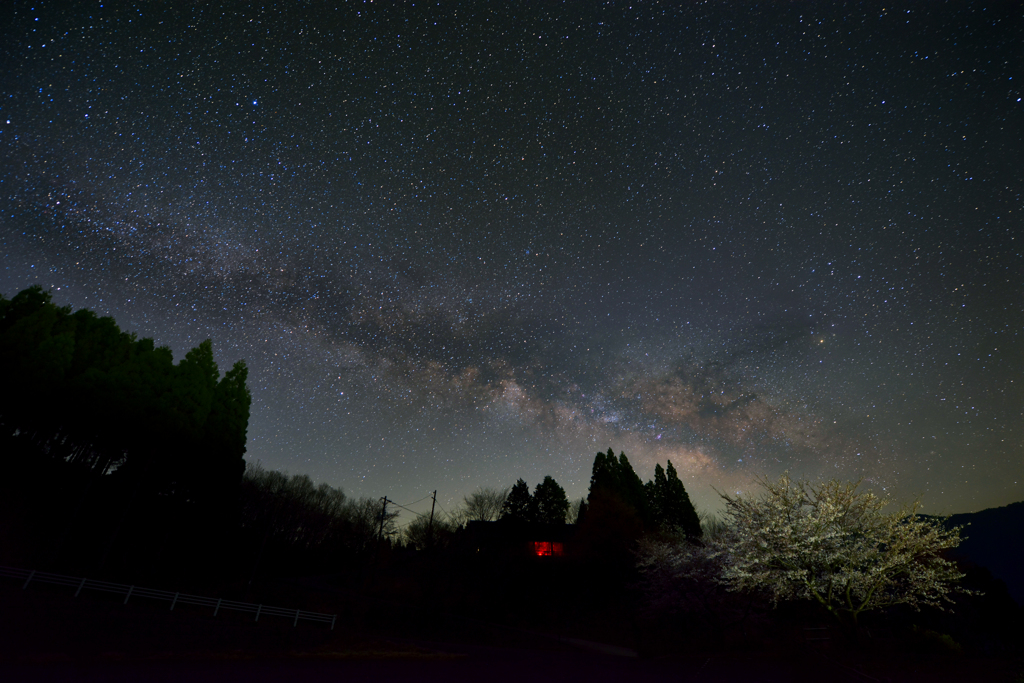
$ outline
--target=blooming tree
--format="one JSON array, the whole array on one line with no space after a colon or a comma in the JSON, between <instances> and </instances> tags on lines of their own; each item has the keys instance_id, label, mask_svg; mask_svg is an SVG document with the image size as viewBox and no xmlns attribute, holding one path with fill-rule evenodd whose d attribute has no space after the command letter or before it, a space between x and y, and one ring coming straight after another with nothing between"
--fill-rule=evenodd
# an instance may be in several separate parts
<instances>
[{"instance_id":1,"label":"blooming tree","mask_svg":"<svg viewBox=\"0 0 1024 683\"><path fill-rule=\"evenodd\" d=\"M761 480L765 492L757 499L721 494L726 504L725 519L731 530L717 542L717 552L724 554L720 578L730 589L766 591L774 602L790 599L814 599L840 620L848 618L855 624L860 613L902 603L917 609L922 605L937 606L950 602L949 594L960 589L955 585L963 575L939 553L960 544L959 527L945 531L940 520L918 516L919 501L884 514L889 501L858 490L859 484L831 480L817 486L804 481L792 482L786 473L777 481Z\"/></svg>"},{"instance_id":2,"label":"blooming tree","mask_svg":"<svg viewBox=\"0 0 1024 683\"><path fill-rule=\"evenodd\" d=\"M638 586L644 594L646 606L653 614L685 613L688 623L706 635L732 627L751 618L759 616L766 606L762 596L750 593L730 593L722 588L722 575L729 556L725 549L729 546L731 530L722 523L705 519L702 539L697 542L681 533L674 539L661 535L642 539L637 550L638 568L642 574Z\"/></svg>"}]
</instances>

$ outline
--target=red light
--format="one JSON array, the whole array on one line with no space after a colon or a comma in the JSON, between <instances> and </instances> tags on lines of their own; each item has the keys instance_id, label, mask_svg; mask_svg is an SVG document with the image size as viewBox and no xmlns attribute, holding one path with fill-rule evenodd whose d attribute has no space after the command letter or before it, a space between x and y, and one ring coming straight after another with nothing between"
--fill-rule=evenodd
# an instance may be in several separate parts
<instances>
[{"instance_id":1,"label":"red light","mask_svg":"<svg viewBox=\"0 0 1024 683\"><path fill-rule=\"evenodd\" d=\"M533 542L533 553L537 556L563 556L563 544L560 542Z\"/></svg>"}]
</instances>

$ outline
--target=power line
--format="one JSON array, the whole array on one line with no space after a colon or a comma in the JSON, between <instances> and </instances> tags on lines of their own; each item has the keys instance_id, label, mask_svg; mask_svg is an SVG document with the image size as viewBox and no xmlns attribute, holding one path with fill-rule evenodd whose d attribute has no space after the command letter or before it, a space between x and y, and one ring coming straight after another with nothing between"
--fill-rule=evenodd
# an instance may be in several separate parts
<instances>
[{"instance_id":1,"label":"power line","mask_svg":"<svg viewBox=\"0 0 1024 683\"><path fill-rule=\"evenodd\" d=\"M436 504L442 511L449 520L453 519L452 518L452 515L446 511L440 503Z\"/></svg>"},{"instance_id":2,"label":"power line","mask_svg":"<svg viewBox=\"0 0 1024 683\"><path fill-rule=\"evenodd\" d=\"M402 508L414 514L422 517L427 515L427 513L416 512L416 511L411 509L407 507L393 502L389 500L389 504L398 507Z\"/></svg>"},{"instance_id":3,"label":"power line","mask_svg":"<svg viewBox=\"0 0 1024 683\"><path fill-rule=\"evenodd\" d=\"M405 505L410 505L410 506L427 499L432 497L430 496L432 495L427 495L420 499L407 504ZM392 501L389 501L393 503L391 504L400 505Z\"/></svg>"}]
</instances>

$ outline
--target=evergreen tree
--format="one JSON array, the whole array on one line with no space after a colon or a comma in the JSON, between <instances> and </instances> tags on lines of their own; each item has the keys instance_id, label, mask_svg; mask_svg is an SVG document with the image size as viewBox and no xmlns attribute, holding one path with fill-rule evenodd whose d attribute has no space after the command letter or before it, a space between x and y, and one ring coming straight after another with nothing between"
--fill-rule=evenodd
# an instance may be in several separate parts
<instances>
[{"instance_id":1,"label":"evergreen tree","mask_svg":"<svg viewBox=\"0 0 1024 683\"><path fill-rule=\"evenodd\" d=\"M622 452L617 459L613 450L609 449L607 453L598 453L593 466L590 491L587 502L592 506L596 499L603 497L615 498L634 510L639 518L646 524L650 516L647 500L647 493L641 479L635 472L624 453Z\"/></svg>"},{"instance_id":2,"label":"evergreen tree","mask_svg":"<svg viewBox=\"0 0 1024 683\"><path fill-rule=\"evenodd\" d=\"M197 347L189 351L177 367L171 394L163 396L168 411L173 415L172 419L177 422L176 427L183 435L191 439L198 439L211 409L213 398L219 378L219 372L213 357L211 340L206 340Z\"/></svg>"},{"instance_id":3,"label":"evergreen tree","mask_svg":"<svg viewBox=\"0 0 1024 683\"><path fill-rule=\"evenodd\" d=\"M83 467L102 475L119 466L117 479L147 482L165 493L179 490L185 498L215 497L224 486L236 486L244 469L243 455L251 399L245 384L245 363L237 364L221 381L209 340L188 352L177 366L168 347L154 348L153 341L122 332L112 318L98 318L93 311L56 307L49 293L34 285L9 300L0 295L0 376L19 391L0 392L0 424L42 456Z\"/></svg>"},{"instance_id":4,"label":"evergreen tree","mask_svg":"<svg viewBox=\"0 0 1024 683\"><path fill-rule=\"evenodd\" d=\"M53 508L65 527L51 552L66 552L72 538L82 538L78 551L96 552L101 566L117 544L125 556L140 557L153 550L154 538L174 538L168 527L177 527L204 558L217 555L214 538L208 531L229 518L224 513L237 508L250 406L244 363L239 363L220 379L210 341L203 342L176 365L171 350L122 331L113 319L54 305L49 294L36 285L9 299L0 295L0 376L5 390L0 392L0 460L27 481L34 477L49 477L63 496L71 494L77 502L73 508L56 503ZM115 523L71 531L76 516L93 521L113 512ZM17 476L0 489L0 498L11 496Z\"/></svg>"},{"instance_id":5,"label":"evergreen tree","mask_svg":"<svg viewBox=\"0 0 1024 683\"><path fill-rule=\"evenodd\" d=\"M592 504L596 495L603 492L617 492L619 488L618 464L613 451L610 447L607 453L598 452L593 465L588 498L588 503Z\"/></svg>"},{"instance_id":6,"label":"evergreen tree","mask_svg":"<svg viewBox=\"0 0 1024 683\"><path fill-rule=\"evenodd\" d=\"M663 518L666 525L677 527L691 540L699 539L702 535L702 531L699 518L689 497L671 462L667 460L666 479L666 491L663 506Z\"/></svg>"},{"instance_id":7,"label":"evergreen tree","mask_svg":"<svg viewBox=\"0 0 1024 683\"><path fill-rule=\"evenodd\" d=\"M570 502L570 506L566 518L566 522L570 524L577 525L582 524L586 515L587 505L586 498L584 497Z\"/></svg>"},{"instance_id":8,"label":"evergreen tree","mask_svg":"<svg viewBox=\"0 0 1024 683\"><path fill-rule=\"evenodd\" d=\"M651 518L656 526L661 526L664 524L668 485L665 472L659 463L655 465L655 475L653 480L647 482L645 486Z\"/></svg>"},{"instance_id":9,"label":"evergreen tree","mask_svg":"<svg viewBox=\"0 0 1024 683\"><path fill-rule=\"evenodd\" d=\"M529 522L534 521L534 502L527 483L521 477L512 488L502 507L501 519Z\"/></svg>"},{"instance_id":10,"label":"evergreen tree","mask_svg":"<svg viewBox=\"0 0 1024 683\"><path fill-rule=\"evenodd\" d=\"M581 509L578 516L576 540L578 553L590 561L609 566L624 568L633 562L633 553L637 541L644 533L644 521L635 503L637 488L642 501L640 507L646 509L644 489L624 454L617 459L610 448L607 453L598 453L595 458L585 510Z\"/></svg>"},{"instance_id":11,"label":"evergreen tree","mask_svg":"<svg viewBox=\"0 0 1024 683\"><path fill-rule=\"evenodd\" d=\"M638 515L645 525L650 526L652 522L647 501L647 497L642 480L635 472L624 453L620 453L618 464L618 475L620 490L620 495L625 502L636 510Z\"/></svg>"},{"instance_id":12,"label":"evergreen tree","mask_svg":"<svg viewBox=\"0 0 1024 683\"><path fill-rule=\"evenodd\" d=\"M246 450L246 437L248 420L251 403L251 396L246 384L248 370L244 361L237 361L218 383L212 399L210 411L205 424L203 438L209 448L222 454L222 459L235 463L231 467L244 466L242 459Z\"/></svg>"},{"instance_id":13,"label":"evergreen tree","mask_svg":"<svg viewBox=\"0 0 1024 683\"><path fill-rule=\"evenodd\" d=\"M550 476L545 476L543 482L537 485L533 497L534 519L538 522L546 524L564 524L567 513L570 505L564 489Z\"/></svg>"},{"instance_id":14,"label":"evergreen tree","mask_svg":"<svg viewBox=\"0 0 1024 683\"><path fill-rule=\"evenodd\" d=\"M20 293L4 306L0 337L0 356L3 360L5 379L9 387L17 387L18 391L4 391L11 403L6 407L17 412L29 408L29 404L59 393L73 357L75 324L70 318L68 309L55 307L50 301L50 294L35 286Z\"/></svg>"}]
</instances>

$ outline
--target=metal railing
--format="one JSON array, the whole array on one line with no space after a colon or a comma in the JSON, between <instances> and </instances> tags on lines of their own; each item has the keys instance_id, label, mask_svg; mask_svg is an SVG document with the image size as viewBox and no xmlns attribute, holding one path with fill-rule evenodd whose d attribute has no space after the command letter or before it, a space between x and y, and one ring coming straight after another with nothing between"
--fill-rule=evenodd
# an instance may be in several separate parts
<instances>
[{"instance_id":1,"label":"metal railing","mask_svg":"<svg viewBox=\"0 0 1024 683\"><path fill-rule=\"evenodd\" d=\"M329 623L333 631L338 615L305 611L236 601L147 588L141 586L120 584L81 577L74 577L40 571L0 566L0 577L5 577L23 580L22 589L26 589L31 583L43 583L75 587L74 597L78 597L82 590L91 590L124 595L124 605L133 597L170 601L170 611L178 605L192 605L213 608L213 616L217 616L221 610L231 610L255 614L255 621L259 620L260 616L278 616L293 619L293 626L297 626L299 619L322 623Z\"/></svg>"}]
</instances>

